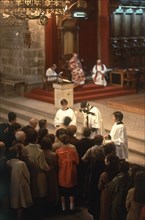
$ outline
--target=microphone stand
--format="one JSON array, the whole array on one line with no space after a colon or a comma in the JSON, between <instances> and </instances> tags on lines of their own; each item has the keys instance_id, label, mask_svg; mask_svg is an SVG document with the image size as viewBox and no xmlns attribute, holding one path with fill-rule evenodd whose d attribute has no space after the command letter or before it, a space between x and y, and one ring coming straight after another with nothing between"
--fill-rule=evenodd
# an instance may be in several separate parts
<instances>
[{"instance_id":1,"label":"microphone stand","mask_svg":"<svg viewBox=\"0 0 145 220\"><path fill-rule=\"evenodd\" d=\"M86 126L89 127L89 114L95 116L95 113L91 112L83 112L86 113Z\"/></svg>"}]
</instances>

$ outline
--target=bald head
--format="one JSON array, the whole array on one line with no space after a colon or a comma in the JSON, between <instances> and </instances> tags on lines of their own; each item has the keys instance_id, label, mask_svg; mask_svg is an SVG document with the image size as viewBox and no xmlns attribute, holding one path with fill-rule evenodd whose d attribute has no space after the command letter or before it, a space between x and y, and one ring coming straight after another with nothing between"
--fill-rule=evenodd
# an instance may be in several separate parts
<instances>
[{"instance_id":1,"label":"bald head","mask_svg":"<svg viewBox=\"0 0 145 220\"><path fill-rule=\"evenodd\" d=\"M26 139L26 134L22 131L17 131L15 135L16 140L20 141L24 143Z\"/></svg>"}]
</instances>

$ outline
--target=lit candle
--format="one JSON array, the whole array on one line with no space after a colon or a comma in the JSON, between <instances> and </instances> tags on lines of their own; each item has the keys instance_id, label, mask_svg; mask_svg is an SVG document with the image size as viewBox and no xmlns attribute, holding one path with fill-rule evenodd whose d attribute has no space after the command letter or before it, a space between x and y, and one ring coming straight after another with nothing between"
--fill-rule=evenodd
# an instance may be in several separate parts
<instances>
[{"instance_id":1,"label":"lit candle","mask_svg":"<svg viewBox=\"0 0 145 220\"><path fill-rule=\"evenodd\" d=\"M101 130L100 128L101 131L101 135L103 135L103 119L101 117Z\"/></svg>"}]
</instances>

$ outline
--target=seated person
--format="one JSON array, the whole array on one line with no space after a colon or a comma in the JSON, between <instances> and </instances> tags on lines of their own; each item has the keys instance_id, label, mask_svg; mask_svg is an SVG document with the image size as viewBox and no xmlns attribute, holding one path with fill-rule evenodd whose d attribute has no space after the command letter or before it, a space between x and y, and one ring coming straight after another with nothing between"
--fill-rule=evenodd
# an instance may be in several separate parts
<instances>
[{"instance_id":1,"label":"seated person","mask_svg":"<svg viewBox=\"0 0 145 220\"><path fill-rule=\"evenodd\" d=\"M100 85L106 86L107 84L107 82L105 78L105 74L107 70L106 66L103 64L102 63L100 59L98 60L97 61L96 66L95 64L92 70L92 78L95 84Z\"/></svg>"},{"instance_id":2,"label":"seated person","mask_svg":"<svg viewBox=\"0 0 145 220\"><path fill-rule=\"evenodd\" d=\"M47 82L50 82L58 80L57 79L57 73L55 71L57 67L56 64L51 64L53 65L46 70L46 75L45 75L47 79Z\"/></svg>"}]
</instances>

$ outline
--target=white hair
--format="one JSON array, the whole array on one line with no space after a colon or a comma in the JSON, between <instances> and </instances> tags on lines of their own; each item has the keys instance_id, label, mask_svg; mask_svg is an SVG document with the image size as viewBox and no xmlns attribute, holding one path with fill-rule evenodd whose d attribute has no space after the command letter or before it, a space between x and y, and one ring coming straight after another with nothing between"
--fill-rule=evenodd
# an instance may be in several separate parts
<instances>
[{"instance_id":1,"label":"white hair","mask_svg":"<svg viewBox=\"0 0 145 220\"><path fill-rule=\"evenodd\" d=\"M15 134L15 136L16 140L21 141L25 141L26 137L26 134L22 131L17 131Z\"/></svg>"}]
</instances>

